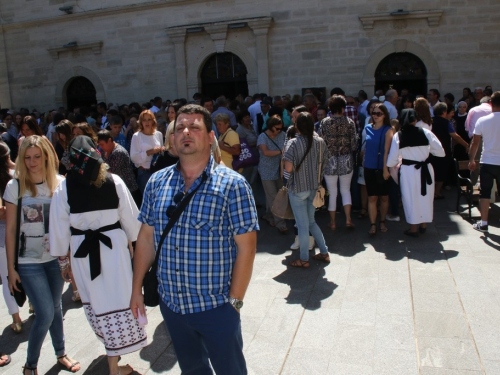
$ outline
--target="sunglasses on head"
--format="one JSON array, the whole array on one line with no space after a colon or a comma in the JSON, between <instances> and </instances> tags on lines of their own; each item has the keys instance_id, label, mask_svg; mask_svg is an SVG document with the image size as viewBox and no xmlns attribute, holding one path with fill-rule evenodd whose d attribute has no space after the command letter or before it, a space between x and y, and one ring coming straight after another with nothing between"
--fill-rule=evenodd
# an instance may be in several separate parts
<instances>
[{"instance_id":1,"label":"sunglasses on head","mask_svg":"<svg viewBox=\"0 0 500 375\"><path fill-rule=\"evenodd\" d=\"M273 129L274 131L278 132L282 131L283 127L282 126L280 127L274 127Z\"/></svg>"},{"instance_id":2,"label":"sunglasses on head","mask_svg":"<svg viewBox=\"0 0 500 375\"><path fill-rule=\"evenodd\" d=\"M166 213L168 218L171 218L177 206L181 201L186 193L182 192L183 191L179 192L173 197L173 200L174 204L173 204L167 208Z\"/></svg>"},{"instance_id":3,"label":"sunglasses on head","mask_svg":"<svg viewBox=\"0 0 500 375\"><path fill-rule=\"evenodd\" d=\"M385 113L381 112L374 112L376 111L372 112L372 115L375 116L381 116Z\"/></svg>"}]
</instances>

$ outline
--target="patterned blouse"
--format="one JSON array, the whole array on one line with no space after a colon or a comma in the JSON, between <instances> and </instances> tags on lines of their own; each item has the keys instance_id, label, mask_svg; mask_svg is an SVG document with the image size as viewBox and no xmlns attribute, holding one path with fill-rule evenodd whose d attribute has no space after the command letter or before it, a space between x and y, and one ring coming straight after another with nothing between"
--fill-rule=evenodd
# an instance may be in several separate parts
<instances>
[{"instance_id":1,"label":"patterned blouse","mask_svg":"<svg viewBox=\"0 0 500 375\"><path fill-rule=\"evenodd\" d=\"M354 121L346 116L332 116L323 119L319 127L319 134L326 142L330 155L330 157L325 169L325 175L345 175L351 173L354 167L354 157L353 153L358 149L358 138Z\"/></svg>"}]
</instances>

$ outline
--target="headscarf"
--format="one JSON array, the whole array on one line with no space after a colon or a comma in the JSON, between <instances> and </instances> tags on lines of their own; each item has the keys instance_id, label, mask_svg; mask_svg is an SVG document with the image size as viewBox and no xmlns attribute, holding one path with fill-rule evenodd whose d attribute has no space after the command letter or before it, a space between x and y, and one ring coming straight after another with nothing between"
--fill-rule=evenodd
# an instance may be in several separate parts
<instances>
[{"instance_id":1,"label":"headscarf","mask_svg":"<svg viewBox=\"0 0 500 375\"><path fill-rule=\"evenodd\" d=\"M462 103L464 103L467 107L468 110L468 104L464 101L459 101L457 105L457 108L456 113L457 117L462 117L467 116L468 113L466 109L466 112L464 114L460 114L458 110L459 105Z\"/></svg>"},{"instance_id":2,"label":"headscarf","mask_svg":"<svg viewBox=\"0 0 500 375\"><path fill-rule=\"evenodd\" d=\"M104 162L94 142L90 137L81 135L83 136L78 136L71 140L69 146L69 151L70 169L68 174L68 178L77 180L80 184L90 184L91 181L95 181L99 174L101 164Z\"/></svg>"},{"instance_id":3,"label":"headscarf","mask_svg":"<svg viewBox=\"0 0 500 375\"><path fill-rule=\"evenodd\" d=\"M403 109L401 112L400 117L400 121L402 129L412 125L409 125L417 120L416 112L413 108L409 108L407 109Z\"/></svg>"}]
</instances>

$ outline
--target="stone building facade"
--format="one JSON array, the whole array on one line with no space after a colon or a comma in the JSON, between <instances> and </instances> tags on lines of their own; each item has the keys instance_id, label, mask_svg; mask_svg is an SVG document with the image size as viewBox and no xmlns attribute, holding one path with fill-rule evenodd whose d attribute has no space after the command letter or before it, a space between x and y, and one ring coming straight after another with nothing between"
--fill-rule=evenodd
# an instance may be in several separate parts
<instances>
[{"instance_id":1,"label":"stone building facade","mask_svg":"<svg viewBox=\"0 0 500 375\"><path fill-rule=\"evenodd\" d=\"M338 85L354 95L361 87L371 96L377 83L377 70L386 57L408 53L421 63L426 87L460 95L463 87L492 85L494 90L500 88L500 0L470 0L415 1L357 0L343 1L321 0L300 1L246 0L218 0L210 1L188 0L14 0L0 2L0 102L3 108L35 107L40 110L68 105L68 88L77 77L85 77L95 87L95 100L115 103L144 102L157 95L164 99L189 98L203 89L202 71L205 63L216 53L232 53L244 63L249 94L260 92L276 95L301 93L302 88L315 87L329 90ZM393 73L397 81L397 68Z\"/></svg>"}]
</instances>

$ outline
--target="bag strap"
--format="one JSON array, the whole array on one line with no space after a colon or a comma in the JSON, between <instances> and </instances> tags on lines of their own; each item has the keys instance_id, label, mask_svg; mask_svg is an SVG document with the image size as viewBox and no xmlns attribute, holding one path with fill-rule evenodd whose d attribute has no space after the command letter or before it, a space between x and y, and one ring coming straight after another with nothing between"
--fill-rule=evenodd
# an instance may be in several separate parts
<instances>
[{"instance_id":1,"label":"bag strap","mask_svg":"<svg viewBox=\"0 0 500 375\"><path fill-rule=\"evenodd\" d=\"M203 184L204 184L208 177L206 173L203 173L202 180L198 186L194 190L184 197L173 212L161 236L159 244L155 255L155 259L152 268L157 269L158 265L159 256L161 248L166 237L175 224L178 219L187 206L194 195Z\"/></svg>"},{"instance_id":2,"label":"bag strap","mask_svg":"<svg viewBox=\"0 0 500 375\"><path fill-rule=\"evenodd\" d=\"M381 133L379 141L379 149L377 157L377 170L378 168L378 167L380 159L382 144L382 138L384 134L384 133L383 129L387 126L385 125L384 124L381 128ZM382 163L383 165L383 160ZM383 166L382 167L383 169Z\"/></svg>"},{"instance_id":3,"label":"bag strap","mask_svg":"<svg viewBox=\"0 0 500 375\"><path fill-rule=\"evenodd\" d=\"M22 197L20 197L20 184L18 179L16 179L16 180L18 184L18 193L17 212L16 233L15 253L14 262L14 267L16 271L18 268L19 245L20 227L20 222L22 203Z\"/></svg>"},{"instance_id":4,"label":"bag strap","mask_svg":"<svg viewBox=\"0 0 500 375\"><path fill-rule=\"evenodd\" d=\"M264 132L264 133L269 139L269 141L270 139L272 143L276 146L278 150L282 150L281 149L277 144L277 143L273 141L274 140L270 138L268 134Z\"/></svg>"},{"instance_id":5,"label":"bag strap","mask_svg":"<svg viewBox=\"0 0 500 375\"><path fill-rule=\"evenodd\" d=\"M322 145L321 141L319 141L320 145L319 166L318 169L318 188L321 183L321 178L320 180L321 175L322 165ZM313 141L314 143L314 139L313 137Z\"/></svg>"}]
</instances>

